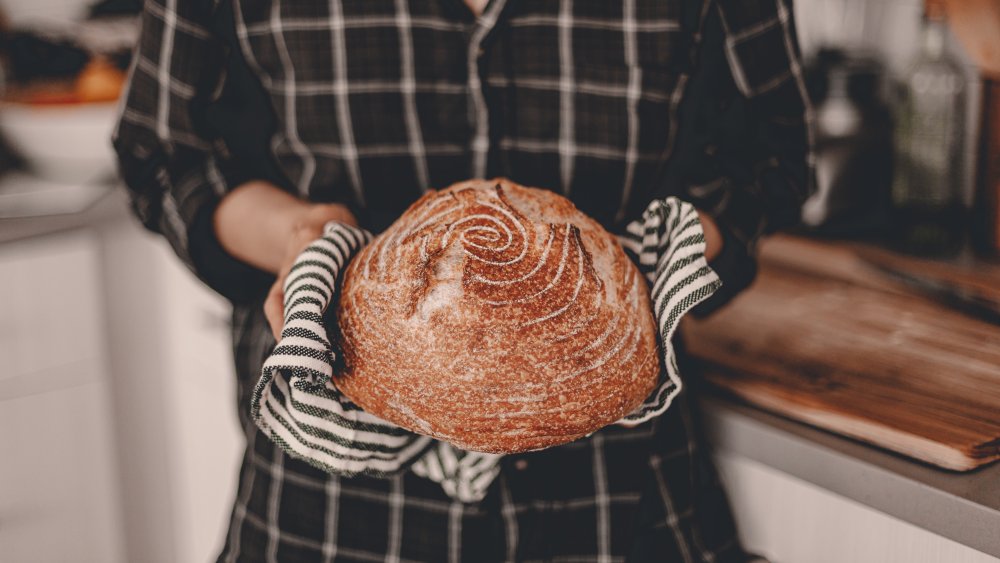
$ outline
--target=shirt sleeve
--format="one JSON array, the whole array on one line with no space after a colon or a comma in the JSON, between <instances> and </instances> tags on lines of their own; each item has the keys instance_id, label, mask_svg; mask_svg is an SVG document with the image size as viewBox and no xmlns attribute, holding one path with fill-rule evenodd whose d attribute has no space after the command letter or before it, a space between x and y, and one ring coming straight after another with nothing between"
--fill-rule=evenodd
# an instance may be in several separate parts
<instances>
[{"instance_id":1,"label":"shirt sleeve","mask_svg":"<svg viewBox=\"0 0 1000 563\"><path fill-rule=\"evenodd\" d=\"M209 1L179 0L168 7L163 0L148 0L141 15L141 33L135 49L120 117L112 139L121 172L135 213L145 227L164 236L181 259L202 281L234 302L244 302L264 294L271 279L270 275L238 260L224 251L215 236L212 220L214 210L224 193L248 179L234 160L228 158L224 143L208 125L205 115L207 107L219 98L224 83L227 46L210 30L215 4Z\"/></svg>"},{"instance_id":2,"label":"shirt sleeve","mask_svg":"<svg viewBox=\"0 0 1000 563\"><path fill-rule=\"evenodd\" d=\"M689 200L715 218L725 239L723 252L710 263L724 282L721 289L692 312L698 316L715 311L752 283L756 273L755 248L761 236L798 224L801 206L815 188L813 165L812 111L804 84L793 16L787 0L718 0L703 33L705 45L702 66L713 65L725 69L716 80L694 76L695 87L713 103L696 118L705 125L702 139L688 155L681 180Z\"/></svg>"}]
</instances>

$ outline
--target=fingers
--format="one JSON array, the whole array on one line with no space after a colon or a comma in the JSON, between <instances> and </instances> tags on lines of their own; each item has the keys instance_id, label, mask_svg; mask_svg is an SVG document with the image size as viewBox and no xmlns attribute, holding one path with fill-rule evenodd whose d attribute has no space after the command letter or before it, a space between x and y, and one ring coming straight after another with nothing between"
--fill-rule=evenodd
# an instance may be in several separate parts
<instances>
[{"instance_id":1,"label":"fingers","mask_svg":"<svg viewBox=\"0 0 1000 563\"><path fill-rule=\"evenodd\" d=\"M290 243L289 250L286 258L287 262L280 270L276 280L270 290L264 303L264 312L276 340L279 340L284 323L284 284L295 260L308 245L320 236L319 230L312 231L303 229L297 231Z\"/></svg>"},{"instance_id":2,"label":"fingers","mask_svg":"<svg viewBox=\"0 0 1000 563\"><path fill-rule=\"evenodd\" d=\"M346 206L339 204L316 204L310 211L306 221L312 224L321 226L329 221L338 221L353 226L357 226L357 220Z\"/></svg>"},{"instance_id":3,"label":"fingers","mask_svg":"<svg viewBox=\"0 0 1000 563\"><path fill-rule=\"evenodd\" d=\"M306 228L300 227L295 230L289 244L285 258L286 262L280 269L276 280L272 286L264 303L264 312L276 340L279 340L284 322L284 294L283 289L286 278L298 255L312 242L321 236L321 229L317 227Z\"/></svg>"},{"instance_id":4,"label":"fingers","mask_svg":"<svg viewBox=\"0 0 1000 563\"><path fill-rule=\"evenodd\" d=\"M277 279L272 286L264 303L264 313L276 340L280 339L280 335L284 325L284 300L283 287L287 276L296 259L304 250L311 243L322 236L325 223L332 220L340 221L350 225L357 225L357 221L345 206L338 204L319 204L312 206L302 221L295 225L287 242L284 259L284 263L279 270Z\"/></svg>"},{"instance_id":5,"label":"fingers","mask_svg":"<svg viewBox=\"0 0 1000 563\"><path fill-rule=\"evenodd\" d=\"M284 280L284 275L273 284L264 303L264 309L265 315L276 341L280 339L280 335L284 324L283 315L283 292L282 288Z\"/></svg>"}]
</instances>

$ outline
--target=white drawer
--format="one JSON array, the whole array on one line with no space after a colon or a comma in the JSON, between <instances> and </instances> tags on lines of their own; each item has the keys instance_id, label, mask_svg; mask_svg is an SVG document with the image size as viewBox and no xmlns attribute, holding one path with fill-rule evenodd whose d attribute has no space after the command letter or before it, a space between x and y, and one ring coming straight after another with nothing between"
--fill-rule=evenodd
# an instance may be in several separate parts
<instances>
[{"instance_id":1,"label":"white drawer","mask_svg":"<svg viewBox=\"0 0 1000 563\"><path fill-rule=\"evenodd\" d=\"M81 361L103 357L102 334L103 328L99 246L93 235L85 230L65 233L31 240L0 245L0 357L4 358L4 369L0 371L0 380L51 371Z\"/></svg>"},{"instance_id":2,"label":"white drawer","mask_svg":"<svg viewBox=\"0 0 1000 563\"><path fill-rule=\"evenodd\" d=\"M8 400L0 404L0 451L2 455L0 467L0 560L13 562L118 562L124 559L119 506L118 480L111 430L111 411L106 382L96 382Z\"/></svg>"}]
</instances>

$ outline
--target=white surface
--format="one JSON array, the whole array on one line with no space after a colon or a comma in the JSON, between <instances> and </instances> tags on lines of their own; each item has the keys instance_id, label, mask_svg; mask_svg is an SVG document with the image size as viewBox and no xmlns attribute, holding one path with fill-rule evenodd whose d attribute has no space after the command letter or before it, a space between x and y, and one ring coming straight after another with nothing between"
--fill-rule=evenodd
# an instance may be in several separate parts
<instances>
[{"instance_id":1,"label":"white surface","mask_svg":"<svg viewBox=\"0 0 1000 563\"><path fill-rule=\"evenodd\" d=\"M84 211L114 188L109 184L95 184L65 183L42 179L34 175L15 171L3 174L0 178L0 219L45 216L78 213Z\"/></svg>"},{"instance_id":2,"label":"white surface","mask_svg":"<svg viewBox=\"0 0 1000 563\"><path fill-rule=\"evenodd\" d=\"M102 183L115 175L115 156L110 142L117 112L117 103L105 103L58 105L31 105L7 103L0 106L0 131L15 151L24 158L33 172L44 178L64 183Z\"/></svg>"},{"instance_id":3,"label":"white surface","mask_svg":"<svg viewBox=\"0 0 1000 563\"><path fill-rule=\"evenodd\" d=\"M182 561L175 556L176 486L170 470L169 458L173 451L173 442L168 439L168 410L165 400L167 351L163 343L163 300L156 297L162 293L155 257L150 252L153 234L143 233L131 222L120 222L102 229L100 233L104 250L104 290L106 297L108 320L109 363L113 380L112 392L117 422L115 428L118 445L127 560L148 563L170 563Z\"/></svg>"},{"instance_id":4,"label":"white surface","mask_svg":"<svg viewBox=\"0 0 1000 563\"><path fill-rule=\"evenodd\" d=\"M83 231L74 231L69 233L0 246L0 354L5 368L0 371L0 383L9 378L27 376L65 367L80 361L99 361L102 356L103 342L101 335L103 324L97 239Z\"/></svg>"},{"instance_id":5,"label":"white surface","mask_svg":"<svg viewBox=\"0 0 1000 563\"><path fill-rule=\"evenodd\" d=\"M235 494L243 443L235 410L235 376L230 341L228 304L196 280L166 248L164 241L155 241L164 283L169 374L165 398L171 410L171 424L176 451L170 456L171 472L177 483L176 509L178 561L215 561L222 544Z\"/></svg>"},{"instance_id":6,"label":"white surface","mask_svg":"<svg viewBox=\"0 0 1000 563\"><path fill-rule=\"evenodd\" d=\"M229 341L228 305L193 278L161 240L128 220L0 245L0 355L5 367L0 373L0 447L0 562L164 563L213 561L219 552L232 505L243 444L235 412L235 381Z\"/></svg>"},{"instance_id":7,"label":"white surface","mask_svg":"<svg viewBox=\"0 0 1000 563\"><path fill-rule=\"evenodd\" d=\"M107 396L106 382L98 382L0 402L0 447L4 458L0 466L0 546L3 561L40 563L79 562L114 563L124 561L120 522L115 459L110 431L111 409Z\"/></svg>"},{"instance_id":8,"label":"white surface","mask_svg":"<svg viewBox=\"0 0 1000 563\"><path fill-rule=\"evenodd\" d=\"M95 0L1 0L0 9L7 18L12 27L19 27L41 23L63 23L77 20L83 18L87 13L86 8Z\"/></svg>"},{"instance_id":9,"label":"white surface","mask_svg":"<svg viewBox=\"0 0 1000 563\"><path fill-rule=\"evenodd\" d=\"M1000 560L809 484L762 464L738 456L716 455L719 469L730 498L743 544L747 550L766 557L773 563L995 563Z\"/></svg>"},{"instance_id":10,"label":"white surface","mask_svg":"<svg viewBox=\"0 0 1000 563\"><path fill-rule=\"evenodd\" d=\"M5 369L0 372L0 453L0 561L21 562L98 561L112 563L124 560L112 409L109 399L107 369L103 354L101 295L99 290L98 249L94 237L83 231L0 246L0 353Z\"/></svg>"},{"instance_id":11,"label":"white surface","mask_svg":"<svg viewBox=\"0 0 1000 563\"><path fill-rule=\"evenodd\" d=\"M160 238L145 232L133 222L124 222L104 230L111 342L111 358L115 380L115 398L119 414L118 437L122 450L130 454L122 457L128 559L145 563L202 562L213 561L220 550L235 492L243 441L235 411L235 379L229 341L228 307L223 300L195 280Z\"/></svg>"}]
</instances>

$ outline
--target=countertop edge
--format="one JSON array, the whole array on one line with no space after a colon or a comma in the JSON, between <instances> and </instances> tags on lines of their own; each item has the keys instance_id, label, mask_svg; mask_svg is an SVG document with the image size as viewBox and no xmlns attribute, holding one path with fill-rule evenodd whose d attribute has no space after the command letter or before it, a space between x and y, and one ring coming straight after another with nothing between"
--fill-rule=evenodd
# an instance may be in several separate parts
<instances>
[{"instance_id":1,"label":"countertop edge","mask_svg":"<svg viewBox=\"0 0 1000 563\"><path fill-rule=\"evenodd\" d=\"M904 521L988 554L1000 557L1000 464L996 463L967 473L958 473L940 469L743 404L702 393L699 397L705 430L713 448L721 453L734 454L753 460Z\"/></svg>"},{"instance_id":2,"label":"countertop edge","mask_svg":"<svg viewBox=\"0 0 1000 563\"><path fill-rule=\"evenodd\" d=\"M118 183L107 184L107 190L91 204L79 212L0 219L0 244L32 239L70 230L107 224L113 221L129 219L128 198ZM5 180L0 179L0 185Z\"/></svg>"}]
</instances>

